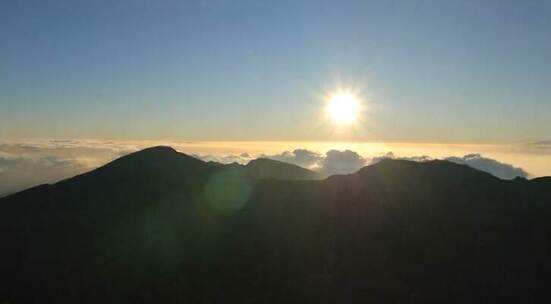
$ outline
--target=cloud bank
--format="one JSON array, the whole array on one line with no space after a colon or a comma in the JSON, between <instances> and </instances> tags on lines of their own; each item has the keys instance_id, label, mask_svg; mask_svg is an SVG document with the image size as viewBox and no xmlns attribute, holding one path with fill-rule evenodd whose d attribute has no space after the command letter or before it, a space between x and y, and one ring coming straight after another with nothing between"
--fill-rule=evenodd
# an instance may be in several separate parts
<instances>
[{"instance_id":1,"label":"cloud bank","mask_svg":"<svg viewBox=\"0 0 551 304\"><path fill-rule=\"evenodd\" d=\"M261 155L264 157L276 160L293 164L322 173L327 176L338 174L348 174L356 171L367 164L368 160L359 155L358 153L350 150L338 151L340 150L330 150L324 154L319 153L305 149L297 149L291 152L289 150L279 154L271 155Z\"/></svg>"},{"instance_id":2,"label":"cloud bank","mask_svg":"<svg viewBox=\"0 0 551 304\"><path fill-rule=\"evenodd\" d=\"M326 153L325 158L321 161L321 165L320 172L325 175L346 174L354 172L358 170L362 167L366 165L367 160L362 157L357 153L353 151L349 150L340 151L336 150L331 150Z\"/></svg>"},{"instance_id":3,"label":"cloud bank","mask_svg":"<svg viewBox=\"0 0 551 304\"><path fill-rule=\"evenodd\" d=\"M0 195L18 191L24 188L31 186L60 180L77 174L83 172L86 168L82 163L75 159L64 158L51 155L40 157L25 155L16 155L0 151Z\"/></svg>"},{"instance_id":4,"label":"cloud bank","mask_svg":"<svg viewBox=\"0 0 551 304\"><path fill-rule=\"evenodd\" d=\"M203 160L224 163L239 163L244 164L255 158L264 157L293 164L319 172L326 176L338 174L347 174L355 172L364 166L374 164L385 158L402 159L416 161L427 161L433 159L429 156L414 156L400 157L391 152L370 157L365 157L353 150L330 150L324 153L303 149L297 149L276 154L253 154L249 153L223 154L192 153L193 143L185 142L164 143L143 141L138 142L118 141L84 140L37 140L25 142L0 142L0 196L19 191L26 188L45 183L51 183L89 171L119 157L146 147L161 144L171 145L181 152L187 153ZM524 169L477 154L470 154L462 156L451 156L443 159L454 162L467 165L480 170L488 172L502 179L512 179L516 177L528 177L528 173ZM551 146L551 142L539 142L538 146Z\"/></svg>"},{"instance_id":5,"label":"cloud bank","mask_svg":"<svg viewBox=\"0 0 551 304\"><path fill-rule=\"evenodd\" d=\"M316 152L311 151L304 149L296 149L292 152L286 151L280 154L272 155L263 155L261 156L280 161L297 165L306 168L310 169L315 170L319 167L321 161L324 157L320 154Z\"/></svg>"},{"instance_id":6,"label":"cloud bank","mask_svg":"<svg viewBox=\"0 0 551 304\"><path fill-rule=\"evenodd\" d=\"M521 177L525 178L528 177L528 173L524 170L522 168L516 167L510 164L503 163L496 160L484 157L479 154L471 154L461 157L449 157L445 160L460 164L464 164L476 169L490 173L500 178L505 179L513 179L517 177Z\"/></svg>"},{"instance_id":7,"label":"cloud bank","mask_svg":"<svg viewBox=\"0 0 551 304\"><path fill-rule=\"evenodd\" d=\"M122 144L109 141L81 140L37 140L30 142L0 142L0 197L34 186L47 183L51 183L89 171L123 155L130 153L139 149L135 146Z\"/></svg>"}]
</instances>

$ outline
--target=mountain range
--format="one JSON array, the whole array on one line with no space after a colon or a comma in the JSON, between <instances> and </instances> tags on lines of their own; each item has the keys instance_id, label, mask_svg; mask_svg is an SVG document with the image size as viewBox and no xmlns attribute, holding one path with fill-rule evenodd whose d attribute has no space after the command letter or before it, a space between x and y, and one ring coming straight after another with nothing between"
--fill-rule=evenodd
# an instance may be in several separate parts
<instances>
[{"instance_id":1,"label":"mountain range","mask_svg":"<svg viewBox=\"0 0 551 304\"><path fill-rule=\"evenodd\" d=\"M540 303L551 299L547 287L551 272L551 178L503 180L464 165L438 160L423 162L387 159L348 175L337 175L322 179L317 173L292 165L268 159L255 160L246 165L205 162L166 147L152 147L120 158L98 169L49 185L41 185L0 199L0 303L230 303L493 303L506 302Z\"/></svg>"}]
</instances>

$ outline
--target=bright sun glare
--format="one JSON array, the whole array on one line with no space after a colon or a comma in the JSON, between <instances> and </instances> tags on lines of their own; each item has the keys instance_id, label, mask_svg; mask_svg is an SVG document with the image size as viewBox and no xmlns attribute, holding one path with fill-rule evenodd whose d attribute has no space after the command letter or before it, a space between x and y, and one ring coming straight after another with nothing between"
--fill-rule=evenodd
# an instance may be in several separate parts
<instances>
[{"instance_id":1,"label":"bright sun glare","mask_svg":"<svg viewBox=\"0 0 551 304\"><path fill-rule=\"evenodd\" d=\"M356 121L358 115L359 109L359 99L354 94L346 92L339 92L334 94L329 98L327 106L327 111L331 119L338 125L347 125L352 123Z\"/></svg>"}]
</instances>

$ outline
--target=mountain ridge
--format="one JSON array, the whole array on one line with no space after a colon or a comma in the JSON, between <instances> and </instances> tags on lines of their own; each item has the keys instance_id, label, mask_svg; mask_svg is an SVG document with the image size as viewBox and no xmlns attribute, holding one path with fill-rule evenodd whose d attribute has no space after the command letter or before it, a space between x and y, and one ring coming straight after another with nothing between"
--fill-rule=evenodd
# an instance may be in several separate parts
<instances>
[{"instance_id":1,"label":"mountain ridge","mask_svg":"<svg viewBox=\"0 0 551 304\"><path fill-rule=\"evenodd\" d=\"M211 167L228 169L232 168L247 171L251 178L269 178L297 180L317 180L331 177L332 176L323 177L320 173L292 164L267 158L259 158L251 160L245 165L237 163L224 164L211 161L205 162L194 156L180 152L169 146L154 146L122 156L104 165L90 171L49 184L44 184L38 185L16 192L4 195L0 199L4 198L39 187L63 183L76 177L97 174L98 171L103 171L115 166L119 166L129 161L137 162L139 160L140 164L132 163L130 167L138 167L141 165L151 166L160 160L164 162L177 160L183 164L184 160L198 166L205 164ZM464 168L464 171L478 174L497 179L499 178L491 174L469 166L464 164L459 164L444 160L433 160L420 162L408 160L385 158L377 163L365 166L354 172L346 175L361 173L381 166L381 164L408 164L414 167L419 164L430 165L438 164L449 166L458 166ZM274 169L278 171L292 170L292 174L274 174L270 172L262 174L260 172L269 170ZM532 178L527 181L542 182L550 181L551 177L543 177ZM173 162L168 165L174 165Z\"/></svg>"},{"instance_id":2,"label":"mountain ridge","mask_svg":"<svg viewBox=\"0 0 551 304\"><path fill-rule=\"evenodd\" d=\"M546 279L551 273L551 264L548 260L551 208L551 188L546 179L526 180L502 180L469 167L442 161L419 163L401 160L385 160L352 174L335 176L320 180L251 178L246 171L247 165L217 165L207 163L166 147L156 147L122 157L98 169L52 185L43 185L0 199L0 237L6 245L0 253L0 301L23 302L57 301L62 303L85 302L214 302L229 301L278 303L285 302L352 303L379 302L439 303L443 302L474 302L536 299L547 295ZM269 160L259 160L249 166L276 165L281 163Z\"/></svg>"}]
</instances>

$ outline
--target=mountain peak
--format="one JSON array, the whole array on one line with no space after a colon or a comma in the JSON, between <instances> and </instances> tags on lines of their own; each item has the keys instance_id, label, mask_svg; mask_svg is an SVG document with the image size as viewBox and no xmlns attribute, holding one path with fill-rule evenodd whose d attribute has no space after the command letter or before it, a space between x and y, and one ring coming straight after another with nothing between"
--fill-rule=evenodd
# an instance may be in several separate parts
<instances>
[{"instance_id":1,"label":"mountain peak","mask_svg":"<svg viewBox=\"0 0 551 304\"><path fill-rule=\"evenodd\" d=\"M173 178L179 174L186 176L189 174L196 174L201 171L210 171L210 166L204 162L191 156L179 152L172 148L167 146L155 146L125 155L107 164L89 172L82 174L79 179L97 179L100 184L121 180L140 179L168 179ZM65 183L72 181L74 179L69 179L62 182Z\"/></svg>"},{"instance_id":2,"label":"mountain peak","mask_svg":"<svg viewBox=\"0 0 551 304\"><path fill-rule=\"evenodd\" d=\"M183 153L178 152L174 148L167 146L154 146L135 152L126 155L114 161L114 163L122 161L136 160L143 161L149 161L153 162L160 161L164 162L168 161L172 161L176 159L181 160L179 161L186 159L200 161L193 157Z\"/></svg>"},{"instance_id":3,"label":"mountain peak","mask_svg":"<svg viewBox=\"0 0 551 304\"><path fill-rule=\"evenodd\" d=\"M499 179L489 173L478 170L467 165L459 164L444 160L433 160L421 162L417 161L397 159L384 159L373 165L367 166L361 169L357 172L360 176L377 175L404 179L409 178L417 180L434 180L438 183L446 181L449 182L458 182L466 180L475 180L479 182L484 181L494 181Z\"/></svg>"},{"instance_id":4,"label":"mountain peak","mask_svg":"<svg viewBox=\"0 0 551 304\"><path fill-rule=\"evenodd\" d=\"M159 145L161 146L155 146L147 148L144 149L133 153L131 154L173 154L178 153L175 149L169 146L165 146Z\"/></svg>"}]
</instances>

